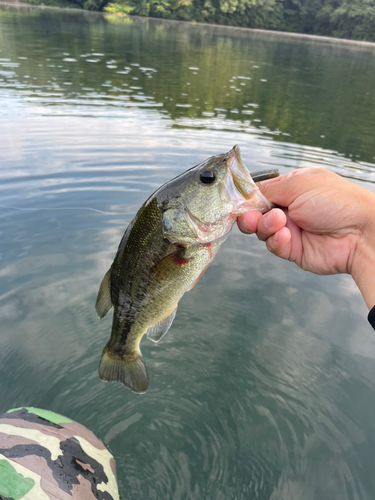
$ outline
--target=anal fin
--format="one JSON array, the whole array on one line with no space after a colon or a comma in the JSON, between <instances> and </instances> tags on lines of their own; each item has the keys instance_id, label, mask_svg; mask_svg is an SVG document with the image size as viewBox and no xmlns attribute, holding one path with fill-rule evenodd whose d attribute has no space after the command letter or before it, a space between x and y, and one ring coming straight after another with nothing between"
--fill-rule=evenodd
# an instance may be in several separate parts
<instances>
[{"instance_id":1,"label":"anal fin","mask_svg":"<svg viewBox=\"0 0 375 500\"><path fill-rule=\"evenodd\" d=\"M111 284L110 279L112 267L107 271L102 281L99 289L95 306L96 312L101 320L109 311L112 307L111 295L110 290L110 286Z\"/></svg>"},{"instance_id":2,"label":"anal fin","mask_svg":"<svg viewBox=\"0 0 375 500\"><path fill-rule=\"evenodd\" d=\"M171 326L176 315L177 310L177 306L172 312L172 313L155 325L151 327L147 330L147 335L148 339L152 340L153 342L158 343L161 339L168 331Z\"/></svg>"}]
</instances>

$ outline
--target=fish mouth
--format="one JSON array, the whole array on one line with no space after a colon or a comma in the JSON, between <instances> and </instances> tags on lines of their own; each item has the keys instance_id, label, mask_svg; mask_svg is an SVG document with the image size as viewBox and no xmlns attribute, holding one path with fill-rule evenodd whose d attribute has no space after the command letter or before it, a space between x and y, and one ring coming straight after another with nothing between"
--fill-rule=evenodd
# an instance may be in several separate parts
<instances>
[{"instance_id":1,"label":"fish mouth","mask_svg":"<svg viewBox=\"0 0 375 500\"><path fill-rule=\"evenodd\" d=\"M227 167L227 173L223 182L227 197L233 206L232 215L238 215L246 211L253 210L257 210L264 213L269 211L274 205L266 199L252 179L249 172L243 162L240 153L240 149L237 144L228 153L226 165Z\"/></svg>"}]
</instances>

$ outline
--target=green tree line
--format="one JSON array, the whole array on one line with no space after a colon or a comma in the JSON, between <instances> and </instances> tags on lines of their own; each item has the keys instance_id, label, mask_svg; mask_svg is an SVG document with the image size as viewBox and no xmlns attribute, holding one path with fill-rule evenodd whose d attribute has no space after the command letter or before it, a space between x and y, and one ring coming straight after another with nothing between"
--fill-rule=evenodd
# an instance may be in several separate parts
<instances>
[{"instance_id":1,"label":"green tree line","mask_svg":"<svg viewBox=\"0 0 375 500\"><path fill-rule=\"evenodd\" d=\"M375 0L117 0L113 2L109 0L67 0L71 3L82 8L92 10L103 10L114 13L120 13L179 20L275 30L321 35L360 40L375 41Z\"/></svg>"}]
</instances>

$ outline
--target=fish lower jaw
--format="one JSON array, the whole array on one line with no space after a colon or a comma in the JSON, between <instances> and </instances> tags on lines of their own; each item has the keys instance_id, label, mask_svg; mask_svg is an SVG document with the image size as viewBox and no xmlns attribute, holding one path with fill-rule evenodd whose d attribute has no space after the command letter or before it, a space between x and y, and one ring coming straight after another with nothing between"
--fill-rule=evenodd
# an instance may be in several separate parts
<instances>
[{"instance_id":1,"label":"fish lower jaw","mask_svg":"<svg viewBox=\"0 0 375 500\"><path fill-rule=\"evenodd\" d=\"M240 201L236 204L234 204L234 209L231 213L232 217L236 217L248 211L254 211L254 210L266 213L276 206L268 200L258 189L249 200L245 199Z\"/></svg>"},{"instance_id":2,"label":"fish lower jaw","mask_svg":"<svg viewBox=\"0 0 375 500\"><path fill-rule=\"evenodd\" d=\"M205 227L205 230L201 231L199 227L197 227L197 244L205 244L212 243L223 238L227 238L229 234L236 219L235 215L227 218L223 223L223 221L216 223L209 224L210 228L208 231Z\"/></svg>"}]
</instances>

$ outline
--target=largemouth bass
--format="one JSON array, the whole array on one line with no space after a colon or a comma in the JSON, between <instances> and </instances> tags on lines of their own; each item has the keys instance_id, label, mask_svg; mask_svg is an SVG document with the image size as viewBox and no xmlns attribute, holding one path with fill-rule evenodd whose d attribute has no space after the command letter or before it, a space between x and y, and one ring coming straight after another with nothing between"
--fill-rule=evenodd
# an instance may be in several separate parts
<instances>
[{"instance_id":1,"label":"largemouth bass","mask_svg":"<svg viewBox=\"0 0 375 500\"><path fill-rule=\"evenodd\" d=\"M108 381L118 380L134 392L141 393L147 390L149 383L147 371L139 346L142 338L145 334L156 343L166 334L175 317L178 303L185 292L193 288L209 265L228 236L238 215L249 210L269 211L273 205L263 196L241 160L239 147L235 146L228 153L211 157L202 163L188 170L162 186L148 198L127 228L118 249L114 262L101 283L96 303L98 317L103 318L113 306L114 310L111 338L103 350L99 368L100 379ZM278 176L277 171L256 172L257 180Z\"/></svg>"}]
</instances>

